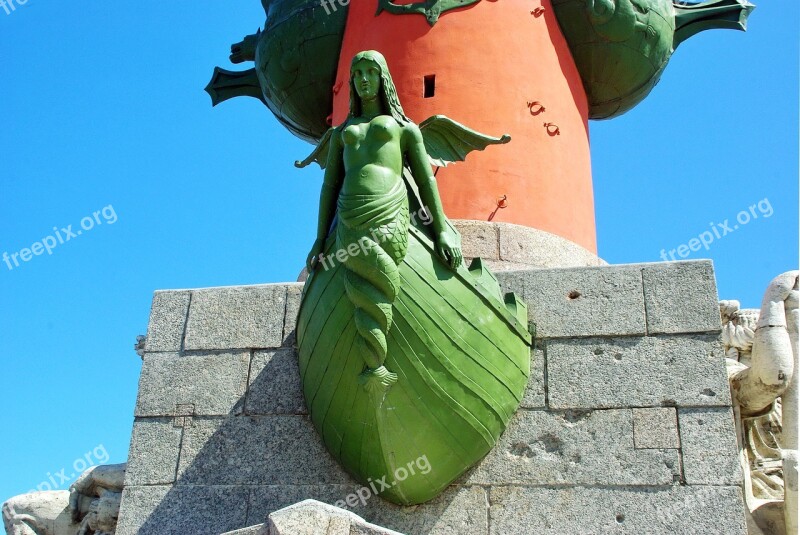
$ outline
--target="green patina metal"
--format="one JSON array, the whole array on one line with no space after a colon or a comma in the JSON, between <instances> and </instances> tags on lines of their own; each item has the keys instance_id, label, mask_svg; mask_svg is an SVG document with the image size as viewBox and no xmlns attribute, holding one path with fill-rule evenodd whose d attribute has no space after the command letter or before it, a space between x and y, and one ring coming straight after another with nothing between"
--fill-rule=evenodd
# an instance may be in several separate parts
<instances>
[{"instance_id":1,"label":"green patina metal","mask_svg":"<svg viewBox=\"0 0 800 535\"><path fill-rule=\"evenodd\" d=\"M395 14L419 14L425 16L430 25L434 26L442 14L450 10L468 6L478 2L481 0L426 0L419 2L408 4L398 5L390 0L378 0L378 7L377 14L386 11Z\"/></svg>"},{"instance_id":2,"label":"green patina metal","mask_svg":"<svg viewBox=\"0 0 800 535\"><path fill-rule=\"evenodd\" d=\"M350 86L351 104L347 121L326 135L319 148L304 162L324 161L325 175L320 202L318 237L308 257L309 275L302 298L297 327L300 373L311 420L331 454L361 483L389 482L379 495L398 504L416 504L432 499L491 450L520 404L529 375L531 335L527 327L527 307L511 293L503 299L496 279L478 259L467 269L461 263L460 237L443 213L430 162L462 161L470 151L510 141L507 135L497 139L474 132L443 116L432 117L420 128L405 116L383 56L371 50L357 55L352 62ZM429 469L420 471L421 458Z\"/></svg>"},{"instance_id":3,"label":"green patina metal","mask_svg":"<svg viewBox=\"0 0 800 535\"><path fill-rule=\"evenodd\" d=\"M231 60L235 63L254 61L256 66L248 71L234 72L217 68L206 90L211 96L214 105L237 96L256 97L263 101L285 127L300 138L316 143L329 127L327 120L333 106L332 88L334 84L348 10L348 5L337 3L326 12L320 5L320 0L262 0L267 17L263 31L246 37L243 41L232 46Z\"/></svg>"},{"instance_id":4,"label":"green patina metal","mask_svg":"<svg viewBox=\"0 0 800 535\"><path fill-rule=\"evenodd\" d=\"M699 3L674 3L670 0L553 0L553 7L571 50L585 87L590 106L590 119L607 119L621 115L642 101L657 84L675 48L686 39L703 30L717 28L746 29L747 17L755 7L744 0L715 0Z\"/></svg>"},{"instance_id":5,"label":"green patina metal","mask_svg":"<svg viewBox=\"0 0 800 535\"><path fill-rule=\"evenodd\" d=\"M587 93L591 119L607 119L621 115L641 102L654 88L676 47L686 39L703 30L715 28L745 29L747 18L754 6L745 0L713 0L699 3L677 2L670 0L552 0L554 11L565 35ZM239 72L217 68L207 89L215 105L234 96L249 96L262 100L286 128L299 137L315 143L326 133L333 106L332 93L350 2L321 3L317 0L261 0L267 16L264 30L232 46L231 60L235 63L254 60L255 68ZM433 26L443 12L477 3L481 0L428 0L400 6L388 0L378 0L378 12L422 14Z\"/></svg>"},{"instance_id":6,"label":"green patina metal","mask_svg":"<svg viewBox=\"0 0 800 535\"><path fill-rule=\"evenodd\" d=\"M510 136L506 135L496 138L479 133L443 115L435 115L420 123L419 127L430 164L437 167L445 167L451 163L465 161L467 155L474 150L483 150L493 144L504 144L510 142ZM315 162L324 170L326 166L330 147L330 141L335 129L331 128L326 133L312 153L303 160L294 162L296 167L303 168Z\"/></svg>"}]
</instances>

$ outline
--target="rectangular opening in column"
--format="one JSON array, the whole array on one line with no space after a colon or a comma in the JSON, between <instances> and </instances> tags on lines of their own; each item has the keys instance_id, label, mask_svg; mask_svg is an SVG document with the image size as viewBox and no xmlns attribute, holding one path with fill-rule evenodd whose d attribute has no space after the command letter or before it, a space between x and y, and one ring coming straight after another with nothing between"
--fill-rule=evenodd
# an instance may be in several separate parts
<instances>
[{"instance_id":1,"label":"rectangular opening in column","mask_svg":"<svg viewBox=\"0 0 800 535\"><path fill-rule=\"evenodd\" d=\"M435 93L435 87L436 75L425 75L424 78L424 98L432 98Z\"/></svg>"}]
</instances>

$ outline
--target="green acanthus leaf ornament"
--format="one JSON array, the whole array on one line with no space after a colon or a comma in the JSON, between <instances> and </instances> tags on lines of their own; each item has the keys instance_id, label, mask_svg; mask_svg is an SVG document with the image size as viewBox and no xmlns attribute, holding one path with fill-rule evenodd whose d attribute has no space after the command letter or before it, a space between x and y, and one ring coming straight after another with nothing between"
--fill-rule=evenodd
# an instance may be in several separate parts
<instances>
[{"instance_id":1,"label":"green acanthus leaf ornament","mask_svg":"<svg viewBox=\"0 0 800 535\"><path fill-rule=\"evenodd\" d=\"M478 258L468 268L462 265L461 238L444 214L431 166L464 160L469 152L509 141L508 135L496 139L473 131L445 117L435 116L418 126L405 115L383 55L369 50L353 57L350 81L350 112L344 123L328 131L314 153L298 166L317 160L324 169L316 240L308 256L309 275L304 288L296 329L302 387L311 419L329 452L361 483L385 481L379 496L399 504L415 504L431 500L491 450L520 404L529 375L532 337L528 329L527 308L514 294L502 295L496 279Z\"/></svg>"}]
</instances>

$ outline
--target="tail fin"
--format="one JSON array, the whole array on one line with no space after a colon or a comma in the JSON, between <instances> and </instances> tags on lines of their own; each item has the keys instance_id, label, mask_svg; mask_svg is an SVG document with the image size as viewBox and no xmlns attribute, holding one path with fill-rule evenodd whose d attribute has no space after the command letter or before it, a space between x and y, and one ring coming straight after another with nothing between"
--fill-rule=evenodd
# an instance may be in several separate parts
<instances>
[{"instance_id":1,"label":"tail fin","mask_svg":"<svg viewBox=\"0 0 800 535\"><path fill-rule=\"evenodd\" d=\"M676 29L673 42L674 49L685 40L702 31L710 29L733 29L745 31L747 26L747 19L755 7L746 0L712 0L699 3L673 2L676 13Z\"/></svg>"},{"instance_id":2,"label":"tail fin","mask_svg":"<svg viewBox=\"0 0 800 535\"><path fill-rule=\"evenodd\" d=\"M235 97L242 96L247 96L259 99L266 104L256 73L255 69L250 69L246 71L229 71L215 66L212 78L205 90L211 97L213 106Z\"/></svg>"}]
</instances>

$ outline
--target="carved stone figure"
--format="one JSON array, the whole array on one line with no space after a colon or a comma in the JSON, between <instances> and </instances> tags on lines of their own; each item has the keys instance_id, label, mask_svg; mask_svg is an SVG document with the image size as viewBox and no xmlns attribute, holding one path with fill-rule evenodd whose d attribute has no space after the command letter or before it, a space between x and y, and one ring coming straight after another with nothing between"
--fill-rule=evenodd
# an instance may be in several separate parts
<instances>
[{"instance_id":1,"label":"carved stone figure","mask_svg":"<svg viewBox=\"0 0 800 535\"><path fill-rule=\"evenodd\" d=\"M7 535L111 535L115 533L124 479L126 464L95 466L85 471L70 487L70 491L44 491L25 494L10 499L2 505L2 514Z\"/></svg>"},{"instance_id":2,"label":"carved stone figure","mask_svg":"<svg viewBox=\"0 0 800 535\"><path fill-rule=\"evenodd\" d=\"M316 240L308 256L309 277L304 288L297 325L300 370L311 419L329 451L354 476L380 496L401 504L421 503L434 497L492 448L521 401L530 366L526 307L510 293L503 300L497 281L478 259L468 269L462 266L460 236L445 217L431 166L464 160L470 151L510 141L508 137L493 138L473 131L445 117L436 115L418 126L405 115L384 57L376 51L358 52L350 63L350 112L345 122L327 133L315 151L300 166L315 160L325 167Z\"/></svg>"},{"instance_id":3,"label":"carved stone figure","mask_svg":"<svg viewBox=\"0 0 800 535\"><path fill-rule=\"evenodd\" d=\"M797 533L797 409L798 327L800 320L798 313L798 271L791 271L776 277L770 284L765 294L761 309L740 309L738 301L721 301L720 307L723 324L723 343L725 347L732 392L740 428L740 445L746 478L746 495L750 516L751 530L755 533Z\"/></svg>"},{"instance_id":4,"label":"carved stone figure","mask_svg":"<svg viewBox=\"0 0 800 535\"><path fill-rule=\"evenodd\" d=\"M81 525L73 521L71 511L69 507L70 491L62 491L44 491L25 494L13 497L3 504L2 513L5 528L7 535L76 535Z\"/></svg>"}]
</instances>

